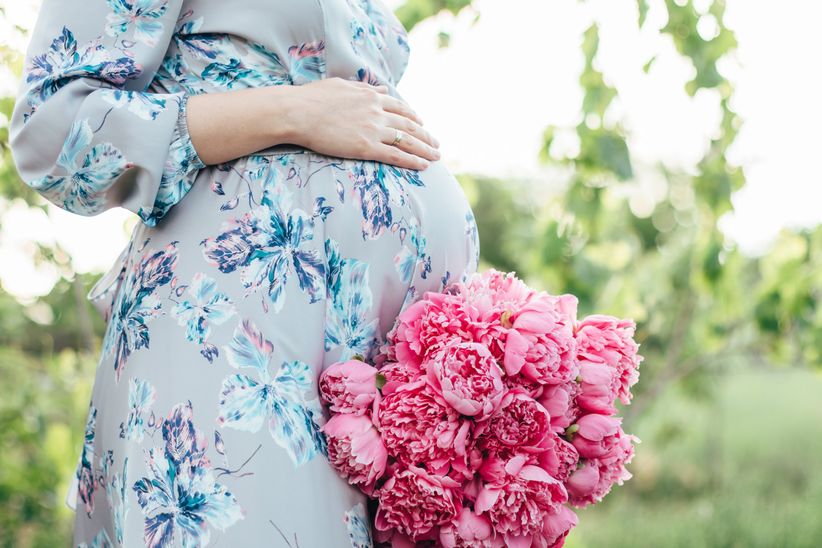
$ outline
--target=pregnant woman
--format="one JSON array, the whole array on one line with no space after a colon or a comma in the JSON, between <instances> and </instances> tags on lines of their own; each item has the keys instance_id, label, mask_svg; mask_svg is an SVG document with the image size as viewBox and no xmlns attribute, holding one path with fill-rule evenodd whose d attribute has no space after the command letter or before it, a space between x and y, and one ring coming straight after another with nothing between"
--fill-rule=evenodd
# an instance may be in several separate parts
<instances>
[{"instance_id":1,"label":"pregnant woman","mask_svg":"<svg viewBox=\"0 0 822 548\"><path fill-rule=\"evenodd\" d=\"M325 458L324 413L317 396L317 378L325 366L355 356L374 357L398 313L428 290L436 291L476 270L479 244L472 212L455 178L439 161L438 145L395 88L409 60L408 36L392 12L377 0L44 0L26 57L23 80L11 123L11 149L23 180L57 206L82 215L93 215L119 205L141 218L118 261L89 294L107 318L107 326L76 470L66 501L76 512L74 546L274 546L312 548L371 545L365 498L334 472Z\"/></svg>"}]
</instances>

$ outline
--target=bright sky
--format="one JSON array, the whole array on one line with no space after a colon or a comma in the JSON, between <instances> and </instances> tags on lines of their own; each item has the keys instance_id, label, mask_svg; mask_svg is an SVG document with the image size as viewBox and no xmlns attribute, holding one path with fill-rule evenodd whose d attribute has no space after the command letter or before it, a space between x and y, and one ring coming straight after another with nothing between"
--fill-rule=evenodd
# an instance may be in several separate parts
<instances>
[{"instance_id":1,"label":"bright sky","mask_svg":"<svg viewBox=\"0 0 822 548\"><path fill-rule=\"evenodd\" d=\"M536 162L545 125L571 126L577 123L581 93L576 81L581 68L580 35L595 17L601 28L599 67L621 95L610 115L621 118L632 134L631 146L642 191L631 200L635 211L645 211L653 204L656 185L651 170L642 168L660 160L673 168L692 170L708 143L719 116L716 94L708 91L690 99L682 89L694 70L674 51L671 42L654 31L665 23L662 0L653 0L644 32L636 32L636 0L590 0L583 5L576 0L477 0L480 19L474 24L475 12L466 10L457 19L447 13L417 26L410 35L411 60L398 90L424 119L426 126L440 141L445 163L455 172L468 171L503 176L540 176L548 185L547 170ZM744 166L749 183L735 198L736 213L722 220L724 230L748 252L761 252L782 226L811 226L822 221L822 176L816 164L822 142L822 75L817 58L822 49L822 34L816 31L822 16L822 3L817 0L784 0L780 3L727 0L727 24L736 32L740 47L735 58L720 68L738 86L734 107L746 121L730 159ZM0 280L6 290L23 297L48 293L57 274L33 267L31 260L31 240L58 241L70 252L78 271L102 271L111 264L126 241L130 213L115 210L94 218L81 218L54 208L48 216L15 207L3 213L3 230L0 234ZM12 20L30 28L35 13L32 0L0 0ZM438 50L437 33L443 29L452 33L451 47ZM649 74L642 73L642 65L653 55L658 56ZM699 29L709 35L712 31L710 18L705 18ZM574 148L573 139L564 139L557 146ZM0 80L1 86L11 86L7 77ZM694 0L699 9L709 2ZM8 33L0 26L0 41Z\"/></svg>"}]
</instances>

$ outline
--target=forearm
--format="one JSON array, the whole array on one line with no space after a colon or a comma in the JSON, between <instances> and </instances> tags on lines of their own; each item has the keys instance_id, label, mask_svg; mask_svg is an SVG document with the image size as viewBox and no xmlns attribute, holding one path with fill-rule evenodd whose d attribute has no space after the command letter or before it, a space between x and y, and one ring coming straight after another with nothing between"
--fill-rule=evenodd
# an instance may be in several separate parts
<instances>
[{"instance_id":1,"label":"forearm","mask_svg":"<svg viewBox=\"0 0 822 548\"><path fill-rule=\"evenodd\" d=\"M187 121L192 143L202 161L208 165L220 164L278 144L296 142L297 135L295 119L300 113L294 102L299 87L283 85L195 95L190 97L187 106Z\"/></svg>"}]
</instances>

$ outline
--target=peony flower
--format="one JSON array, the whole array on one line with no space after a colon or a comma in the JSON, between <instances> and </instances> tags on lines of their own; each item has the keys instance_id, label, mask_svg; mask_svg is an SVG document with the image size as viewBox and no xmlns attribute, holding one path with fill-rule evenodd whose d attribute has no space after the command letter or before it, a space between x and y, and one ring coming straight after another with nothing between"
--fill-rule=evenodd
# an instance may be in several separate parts
<instances>
[{"instance_id":1,"label":"peony flower","mask_svg":"<svg viewBox=\"0 0 822 548\"><path fill-rule=\"evenodd\" d=\"M430 387L423 378L412 383L401 386L391 393L384 396L379 405L374 418L389 454L402 464L408 466L424 464L428 470L446 474L449 466L453 466L460 472L466 472L467 447L470 431L470 422L460 417L459 413L444 402Z\"/></svg>"},{"instance_id":2,"label":"peony flower","mask_svg":"<svg viewBox=\"0 0 822 548\"><path fill-rule=\"evenodd\" d=\"M520 374L530 380L540 384L557 384L569 382L577 376L575 343L573 329L576 311L576 298L570 295L556 297L541 293L510 316L511 328L506 335L503 365L508 375Z\"/></svg>"},{"instance_id":3,"label":"peony flower","mask_svg":"<svg viewBox=\"0 0 822 548\"><path fill-rule=\"evenodd\" d=\"M407 535L402 534L392 528L386 531L381 531L375 528L373 532L374 540L376 542L375 546L382 548L390 547L391 548L417 548L418 544L410 539Z\"/></svg>"},{"instance_id":4,"label":"peony flower","mask_svg":"<svg viewBox=\"0 0 822 548\"><path fill-rule=\"evenodd\" d=\"M356 359L334 364L321 377L318 389L334 415L322 428L328 442L328 459L344 478L377 502L373 537L378 544L402 548L425 546L496 548L561 548L579 518L568 505L583 506L600 500L615 485L631 477L626 467L633 456L636 438L623 432L615 407L616 400L629 403L631 386L637 382L639 361L633 321L593 315L577 323L577 299L571 295L554 296L531 288L513 274L491 270L449 284L440 292L429 291L403 309L375 354L373 367Z\"/></svg>"},{"instance_id":5,"label":"peony flower","mask_svg":"<svg viewBox=\"0 0 822 548\"><path fill-rule=\"evenodd\" d=\"M470 302L477 302L480 298L488 300L494 306L502 309L513 310L517 309L529 300L536 292L520 279L512 272L505 273L494 269L489 269L483 272L472 274L460 287L462 293Z\"/></svg>"},{"instance_id":6,"label":"peony flower","mask_svg":"<svg viewBox=\"0 0 822 548\"><path fill-rule=\"evenodd\" d=\"M617 450L621 438L625 435L621 428L621 418L595 414L590 414L581 416L576 423L577 428L573 433L572 443L582 458L601 458L608 457Z\"/></svg>"},{"instance_id":7,"label":"peony flower","mask_svg":"<svg viewBox=\"0 0 822 548\"><path fill-rule=\"evenodd\" d=\"M586 412L610 415L616 413L615 402L620 391L621 381L617 370L603 363L592 362L585 360L579 360L579 393L576 399L576 404Z\"/></svg>"},{"instance_id":8,"label":"peony flower","mask_svg":"<svg viewBox=\"0 0 822 548\"><path fill-rule=\"evenodd\" d=\"M587 317L579 323L576 329L575 338L577 342L577 357L582 362L587 362L610 368L615 372L615 378L612 382L618 397L623 404L629 404L632 396L630 389L639 379L639 365L643 358L637 354L639 346L633 339L636 328L635 322L628 320L623 320L604 315L593 315Z\"/></svg>"},{"instance_id":9,"label":"peony flower","mask_svg":"<svg viewBox=\"0 0 822 548\"><path fill-rule=\"evenodd\" d=\"M475 511L481 515L487 515L493 524L497 533L502 533L506 546L522 545L522 537L529 537L541 533L547 516L557 513L562 505L567 501L567 494L563 484L538 466L527 464L527 457L518 455L505 462L502 472L493 477L487 478L492 480L483 485L475 504Z\"/></svg>"},{"instance_id":10,"label":"peony flower","mask_svg":"<svg viewBox=\"0 0 822 548\"><path fill-rule=\"evenodd\" d=\"M337 413L348 413L362 415L368 410L378 394L376 378L378 371L374 367L356 359L343 362L338 362L331 365L321 374L319 382L319 391L322 399L330 405L330 409Z\"/></svg>"},{"instance_id":11,"label":"peony flower","mask_svg":"<svg viewBox=\"0 0 822 548\"><path fill-rule=\"evenodd\" d=\"M472 416L478 421L487 418L499 407L505 390L499 365L486 347L477 343L456 341L446 345L439 351L431 356L425 364L429 384L450 406L463 415Z\"/></svg>"},{"instance_id":12,"label":"peony flower","mask_svg":"<svg viewBox=\"0 0 822 548\"><path fill-rule=\"evenodd\" d=\"M508 535L506 538L507 543L505 548L561 548L565 543L565 539L570 531L578 522L578 517L571 509L566 506L559 506L557 512L553 514L546 515L544 521L542 531L533 535L524 535L520 536Z\"/></svg>"},{"instance_id":13,"label":"peony flower","mask_svg":"<svg viewBox=\"0 0 822 548\"><path fill-rule=\"evenodd\" d=\"M576 402L576 397L579 392L579 385L574 382L551 386L546 386L544 390L539 397L538 400L549 413L551 417L551 426L553 430L558 433L564 432L565 429L576 421L580 414L579 408Z\"/></svg>"},{"instance_id":14,"label":"peony flower","mask_svg":"<svg viewBox=\"0 0 822 548\"><path fill-rule=\"evenodd\" d=\"M495 358L501 362L504 355L504 345L506 334L510 326L509 318L515 311L521 309L535 293L512 273L503 273L493 270L481 273L475 273L464 283L451 283L443 293L425 292L423 297L402 311L388 334L389 344L382 346L380 354L390 360L410 363L419 367L427 357L454 339L480 343L487 347Z\"/></svg>"},{"instance_id":15,"label":"peony flower","mask_svg":"<svg viewBox=\"0 0 822 548\"><path fill-rule=\"evenodd\" d=\"M614 451L607 457L599 459L589 459L584 461L582 467L575 471L567 480L565 484L572 504L579 507L598 502L610 491L614 484L621 484L632 477L625 465L630 463L634 454L633 443L640 441L636 437L621 433Z\"/></svg>"},{"instance_id":16,"label":"peony flower","mask_svg":"<svg viewBox=\"0 0 822 548\"><path fill-rule=\"evenodd\" d=\"M440 529L439 540L441 545L446 548L504 548L503 539L494 536L491 521L487 516L481 516L464 506L458 516L451 522L445 525Z\"/></svg>"},{"instance_id":17,"label":"peony flower","mask_svg":"<svg viewBox=\"0 0 822 548\"><path fill-rule=\"evenodd\" d=\"M461 307L462 302L458 298L442 293L426 292L421 300L415 302L402 311L396 321L396 327L393 331L394 341L394 351L397 361L404 362L419 367L429 354L443 346L456 335L460 338L468 319Z\"/></svg>"},{"instance_id":18,"label":"peony flower","mask_svg":"<svg viewBox=\"0 0 822 548\"><path fill-rule=\"evenodd\" d=\"M432 474L421 468L412 466L394 473L377 492L379 502L375 517L375 528L380 531L387 531L394 529L401 534L406 535L416 542L424 540L433 533L436 527L451 522L462 510L462 500L458 490L459 484L450 478Z\"/></svg>"},{"instance_id":19,"label":"peony flower","mask_svg":"<svg viewBox=\"0 0 822 548\"><path fill-rule=\"evenodd\" d=\"M334 468L353 485L360 487L366 494L371 494L375 484L384 474L387 461L387 451L378 432L369 418L359 415L336 414L320 428L326 436L328 444L328 459Z\"/></svg>"},{"instance_id":20,"label":"peony flower","mask_svg":"<svg viewBox=\"0 0 822 548\"><path fill-rule=\"evenodd\" d=\"M545 385L527 378L523 375L518 374L516 375L504 375L503 380L506 387L510 390L516 390L524 393L535 399L539 399L544 391L546 387L550 387L550 385Z\"/></svg>"},{"instance_id":21,"label":"peony flower","mask_svg":"<svg viewBox=\"0 0 822 548\"><path fill-rule=\"evenodd\" d=\"M540 534L535 536L532 548L561 548L564 544L565 539L569 533L578 523L578 516L571 509L566 506L561 506L557 513L547 516Z\"/></svg>"},{"instance_id":22,"label":"peony flower","mask_svg":"<svg viewBox=\"0 0 822 548\"><path fill-rule=\"evenodd\" d=\"M392 362L384 364L379 370L385 379L385 383L381 390L383 395L389 394L401 386L418 380L422 375L421 370L417 367L408 363Z\"/></svg>"},{"instance_id":23,"label":"peony flower","mask_svg":"<svg viewBox=\"0 0 822 548\"><path fill-rule=\"evenodd\" d=\"M550 416L543 406L522 391L510 391L503 398L499 408L495 414L490 417L488 421L476 425L475 436L477 447L492 454L508 455L513 452L524 451L536 452L542 440L550 431Z\"/></svg>"},{"instance_id":24,"label":"peony flower","mask_svg":"<svg viewBox=\"0 0 822 548\"><path fill-rule=\"evenodd\" d=\"M553 477L561 481L565 481L574 470L575 472L579 458L578 450L570 443L552 431L546 436L541 445L542 452L537 454L537 458L539 465Z\"/></svg>"}]
</instances>

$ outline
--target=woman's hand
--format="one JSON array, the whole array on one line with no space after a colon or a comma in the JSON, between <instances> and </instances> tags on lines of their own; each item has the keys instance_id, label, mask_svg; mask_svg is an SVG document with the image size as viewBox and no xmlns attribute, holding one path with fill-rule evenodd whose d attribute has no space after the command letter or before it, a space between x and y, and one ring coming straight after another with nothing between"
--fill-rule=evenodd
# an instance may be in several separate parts
<instances>
[{"instance_id":1,"label":"woman's hand","mask_svg":"<svg viewBox=\"0 0 822 548\"><path fill-rule=\"evenodd\" d=\"M319 153L334 156L378 161L406 168L424 170L430 161L439 159L438 143L422 126L422 119L403 101L388 94L388 89L385 85L375 86L362 82L332 77L292 87L290 142L309 148ZM397 128L403 132L402 140L396 145L391 144L395 138Z\"/></svg>"},{"instance_id":2,"label":"woman's hand","mask_svg":"<svg viewBox=\"0 0 822 548\"><path fill-rule=\"evenodd\" d=\"M430 161L439 159L438 143L421 125L421 120L405 102L388 94L387 86L375 86L362 82L333 77L298 85L280 85L197 94L190 97L187 109L187 125L193 145L201 160L207 165L220 164L283 143L296 144L330 156L378 161L412 169L424 170ZM404 133L398 145L392 145L398 128Z\"/></svg>"}]
</instances>

